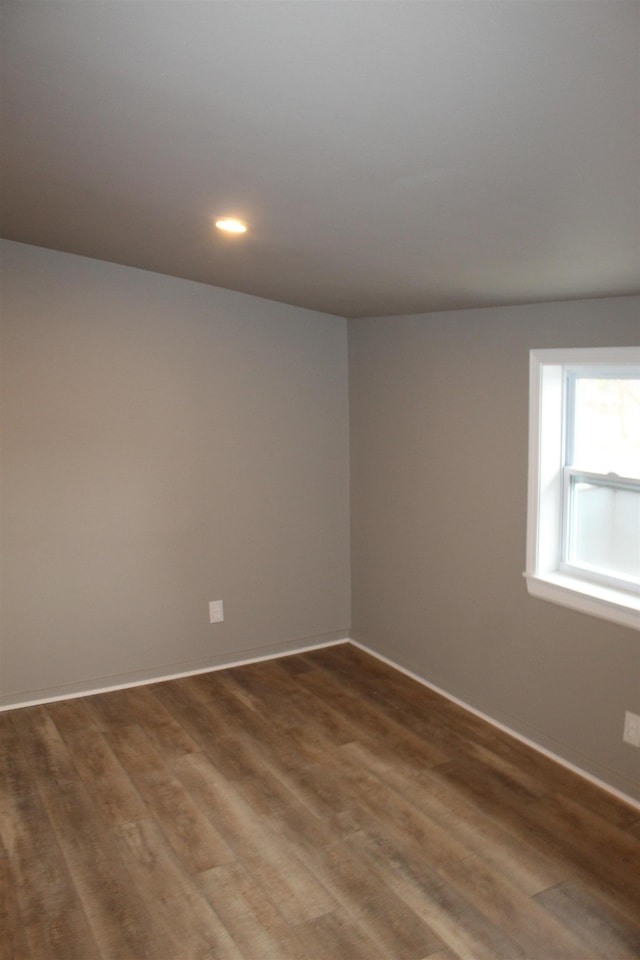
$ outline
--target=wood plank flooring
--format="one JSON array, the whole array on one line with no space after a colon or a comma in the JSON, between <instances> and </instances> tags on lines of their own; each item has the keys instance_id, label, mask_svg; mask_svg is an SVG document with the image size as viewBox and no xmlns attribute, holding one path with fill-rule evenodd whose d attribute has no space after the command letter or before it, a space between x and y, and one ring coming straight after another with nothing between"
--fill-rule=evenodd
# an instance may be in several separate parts
<instances>
[{"instance_id":1,"label":"wood plank flooring","mask_svg":"<svg viewBox=\"0 0 640 960\"><path fill-rule=\"evenodd\" d=\"M640 958L640 813L352 646L342 645L269 662L0 714L0 960L428 960L631 960Z\"/></svg>"}]
</instances>

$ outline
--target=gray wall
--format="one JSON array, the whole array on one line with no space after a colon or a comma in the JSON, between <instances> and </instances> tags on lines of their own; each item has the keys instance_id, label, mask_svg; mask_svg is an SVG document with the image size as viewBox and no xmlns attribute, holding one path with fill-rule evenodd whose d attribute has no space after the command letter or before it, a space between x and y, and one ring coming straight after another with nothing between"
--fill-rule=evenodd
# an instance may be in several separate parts
<instances>
[{"instance_id":1,"label":"gray wall","mask_svg":"<svg viewBox=\"0 0 640 960\"><path fill-rule=\"evenodd\" d=\"M0 635L0 704L194 669L348 635L350 622L346 321L186 281L14 243L4 243L2 298L2 631ZM621 743L624 710L640 711L640 640L635 632L530 598L521 575L525 561L528 393L528 352L531 347L625 345L639 340L639 299L622 298L350 322L353 637L629 794L638 795L638 751ZM209 626L207 601L224 599L226 623Z\"/></svg>"},{"instance_id":2,"label":"gray wall","mask_svg":"<svg viewBox=\"0 0 640 960\"><path fill-rule=\"evenodd\" d=\"M173 278L19 244L4 243L2 296L3 600L0 645L0 704L186 670L348 635L350 620L348 489L347 349L345 320ZM222 598L226 622L213 626L208 623L208 600Z\"/></svg>"},{"instance_id":3,"label":"gray wall","mask_svg":"<svg viewBox=\"0 0 640 960\"><path fill-rule=\"evenodd\" d=\"M639 752L621 742L625 709L640 713L640 638L637 632L528 597L524 579L527 487L528 353L530 348L635 344L640 340L640 299L621 298L350 321L351 498L352 534L352 636L482 711L629 794L640 796Z\"/></svg>"}]
</instances>

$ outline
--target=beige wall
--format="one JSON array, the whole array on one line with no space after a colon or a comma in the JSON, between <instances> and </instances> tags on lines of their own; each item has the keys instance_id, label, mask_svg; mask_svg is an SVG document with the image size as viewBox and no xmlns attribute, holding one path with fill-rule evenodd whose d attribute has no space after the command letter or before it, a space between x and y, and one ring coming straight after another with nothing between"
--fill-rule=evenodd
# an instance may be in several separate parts
<instances>
[{"instance_id":1,"label":"beige wall","mask_svg":"<svg viewBox=\"0 0 640 960\"><path fill-rule=\"evenodd\" d=\"M14 243L4 243L2 296L3 598L0 662L0 703L171 673L348 635L349 620L347 349L345 320L168 277ZM226 622L212 627L208 622L208 600L223 598Z\"/></svg>"},{"instance_id":2,"label":"beige wall","mask_svg":"<svg viewBox=\"0 0 640 960\"><path fill-rule=\"evenodd\" d=\"M350 321L350 367L352 547L352 636L489 715L626 792L640 795L638 751L622 743L624 710L640 711L640 637L636 632L528 597L524 579L527 487L528 355L529 348L634 344L640 339L640 298L618 298L393 318Z\"/></svg>"}]
</instances>

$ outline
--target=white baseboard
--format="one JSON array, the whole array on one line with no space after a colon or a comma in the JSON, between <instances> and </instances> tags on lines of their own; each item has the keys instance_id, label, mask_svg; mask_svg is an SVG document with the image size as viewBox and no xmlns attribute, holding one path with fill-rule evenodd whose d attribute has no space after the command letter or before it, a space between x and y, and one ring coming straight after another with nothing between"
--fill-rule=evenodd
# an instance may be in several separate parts
<instances>
[{"instance_id":1,"label":"white baseboard","mask_svg":"<svg viewBox=\"0 0 640 960\"><path fill-rule=\"evenodd\" d=\"M351 644L423 685L493 726L569 770L620 800L640 811L640 800L618 789L518 732L487 714L477 709L443 689L433 684L411 670L402 666L394 661L362 643L352 639L348 639Z\"/></svg>"},{"instance_id":2,"label":"white baseboard","mask_svg":"<svg viewBox=\"0 0 640 960\"><path fill-rule=\"evenodd\" d=\"M85 687L75 690L67 690L54 694L46 694L31 699L17 700L0 706L0 712L65 700L88 696L157 683L180 678L218 671L259 662L286 657L349 642L349 638L343 638L305 645L305 644L239 660L221 662L194 669L187 669L165 674L149 676L135 680L131 680L94 687Z\"/></svg>"}]
</instances>

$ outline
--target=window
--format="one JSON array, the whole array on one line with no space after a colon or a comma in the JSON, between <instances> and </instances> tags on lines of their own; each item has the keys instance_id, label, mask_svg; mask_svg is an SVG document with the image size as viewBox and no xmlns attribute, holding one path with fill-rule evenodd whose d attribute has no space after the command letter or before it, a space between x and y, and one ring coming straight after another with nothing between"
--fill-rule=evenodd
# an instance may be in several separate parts
<instances>
[{"instance_id":1,"label":"window","mask_svg":"<svg viewBox=\"0 0 640 960\"><path fill-rule=\"evenodd\" d=\"M526 580L529 592L535 596L629 626L640 627L640 348L598 348L587 349L531 351L529 479Z\"/></svg>"}]
</instances>

